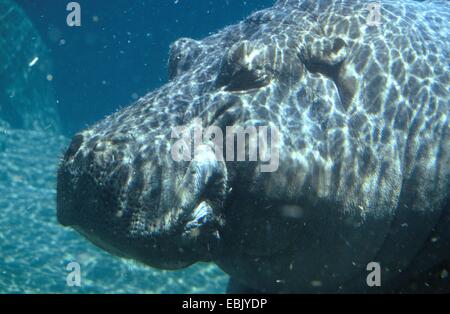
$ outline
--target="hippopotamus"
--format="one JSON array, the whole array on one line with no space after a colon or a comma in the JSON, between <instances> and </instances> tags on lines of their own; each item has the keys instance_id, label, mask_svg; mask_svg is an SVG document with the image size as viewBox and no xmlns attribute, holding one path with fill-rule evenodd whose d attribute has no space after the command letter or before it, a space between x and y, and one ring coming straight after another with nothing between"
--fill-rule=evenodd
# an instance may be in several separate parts
<instances>
[{"instance_id":1,"label":"hippopotamus","mask_svg":"<svg viewBox=\"0 0 450 314\"><path fill-rule=\"evenodd\" d=\"M75 135L59 166L57 181L57 218L62 225L72 227L96 245L112 254L162 269L181 269L199 261L215 263L230 276L228 292L260 292L264 293L440 291L449 289L450 234L449 197L450 178L449 97L449 5L444 1L381 1L369 9L367 1L321 0L279 0L270 8L255 12L238 24L229 26L201 40L182 38L171 44L168 66L169 80L165 85ZM191 158L175 158L174 149L181 142L176 129L194 130L194 125L226 133L228 127L256 128L264 126L276 131L256 145L262 155L277 152L275 168L263 171L268 159L250 158L251 134L247 131L240 158L219 158L237 151L223 136L201 136L192 153L190 141L180 150L192 154ZM222 152L212 145L215 140L222 141ZM378 278L370 285L372 275Z\"/></svg>"}]
</instances>

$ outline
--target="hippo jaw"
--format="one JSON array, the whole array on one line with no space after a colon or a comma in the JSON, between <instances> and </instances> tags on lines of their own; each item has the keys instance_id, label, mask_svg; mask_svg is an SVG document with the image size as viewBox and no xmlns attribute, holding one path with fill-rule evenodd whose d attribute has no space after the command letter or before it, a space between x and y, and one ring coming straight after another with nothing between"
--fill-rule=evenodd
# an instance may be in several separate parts
<instances>
[{"instance_id":1,"label":"hippo jaw","mask_svg":"<svg viewBox=\"0 0 450 314\"><path fill-rule=\"evenodd\" d=\"M224 225L221 212L227 188L227 170L224 163L212 158L209 149L199 150L199 154L185 166L175 165L167 158L163 161L159 158L144 160L137 153L139 145L130 140L125 148L102 138L89 138L89 129L75 136L59 167L57 181L57 219L63 226L70 226L100 248L114 255L137 260L153 267L165 269L177 269L186 267L196 262L212 260L220 239L220 228Z\"/></svg>"}]
</instances>

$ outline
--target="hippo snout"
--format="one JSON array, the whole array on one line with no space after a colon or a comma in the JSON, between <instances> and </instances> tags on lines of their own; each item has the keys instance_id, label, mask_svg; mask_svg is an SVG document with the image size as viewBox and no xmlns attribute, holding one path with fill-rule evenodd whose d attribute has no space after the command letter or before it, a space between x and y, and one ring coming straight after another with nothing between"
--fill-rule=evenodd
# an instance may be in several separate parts
<instances>
[{"instance_id":1,"label":"hippo snout","mask_svg":"<svg viewBox=\"0 0 450 314\"><path fill-rule=\"evenodd\" d=\"M203 193L208 182L222 177L224 169L212 165L208 162L191 164L184 167L173 163L167 150L146 144L149 141L140 141L127 134L94 134L90 129L74 136L58 168L57 187L57 219L62 225L72 227L96 245L115 255L132 258L158 268L171 269L184 267L198 261L211 259L211 253L218 238L217 195L209 199Z\"/></svg>"},{"instance_id":2,"label":"hippo snout","mask_svg":"<svg viewBox=\"0 0 450 314\"><path fill-rule=\"evenodd\" d=\"M71 143L64 156L60 167L58 171L57 190L58 190L57 197L57 218L58 222L64 226L70 226L75 224L76 218L77 216L75 212L74 196L75 192L74 186L68 183L74 181L75 176L70 174L65 164L68 158L72 158L78 151L83 142L83 137L80 133L72 139Z\"/></svg>"},{"instance_id":3,"label":"hippo snout","mask_svg":"<svg viewBox=\"0 0 450 314\"><path fill-rule=\"evenodd\" d=\"M107 144L104 140L92 139L86 142L84 134L76 134L65 154L58 171L57 188L57 219L63 226L72 226L82 231L99 233L105 236L119 233L126 219L128 207L122 206L124 189L131 175L132 166L123 161L127 154L126 150L120 153L114 145Z\"/></svg>"}]
</instances>

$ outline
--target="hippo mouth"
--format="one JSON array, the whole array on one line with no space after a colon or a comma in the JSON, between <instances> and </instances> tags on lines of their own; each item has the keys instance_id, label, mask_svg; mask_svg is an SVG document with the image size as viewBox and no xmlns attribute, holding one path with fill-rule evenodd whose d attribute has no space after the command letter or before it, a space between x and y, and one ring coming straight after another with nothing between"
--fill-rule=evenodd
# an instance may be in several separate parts
<instances>
[{"instance_id":1,"label":"hippo mouth","mask_svg":"<svg viewBox=\"0 0 450 314\"><path fill-rule=\"evenodd\" d=\"M185 205L182 209L173 209L172 212L181 211L182 215L174 222L159 232L155 230L150 234L145 232L145 227L136 227L136 218L132 214L127 217L108 217L104 215L104 209L110 207L97 201L91 202L82 198L73 198L66 202L62 200L64 192L59 192L59 199L57 207L57 217L60 224L72 228L96 246L113 255L123 258L136 260L153 267L161 269L177 269L184 268L198 261L211 261L220 237L220 230L221 225L218 219L218 214L211 204L210 200L203 199L196 204ZM143 225L149 225L154 224L148 220L144 220Z\"/></svg>"}]
</instances>

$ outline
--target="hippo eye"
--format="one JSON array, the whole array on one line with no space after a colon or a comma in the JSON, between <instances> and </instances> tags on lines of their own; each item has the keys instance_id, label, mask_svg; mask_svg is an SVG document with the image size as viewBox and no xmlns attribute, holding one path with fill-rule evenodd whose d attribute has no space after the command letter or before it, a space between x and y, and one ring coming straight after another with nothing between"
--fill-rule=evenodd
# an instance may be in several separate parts
<instances>
[{"instance_id":1,"label":"hippo eye","mask_svg":"<svg viewBox=\"0 0 450 314\"><path fill-rule=\"evenodd\" d=\"M246 41L242 41L232 46L224 58L222 62L219 74L216 80L216 87L224 87L228 91L243 91L259 88L269 84L273 77L273 62L276 51L274 47L260 43Z\"/></svg>"},{"instance_id":2,"label":"hippo eye","mask_svg":"<svg viewBox=\"0 0 450 314\"><path fill-rule=\"evenodd\" d=\"M201 47L199 42L192 39L186 38L181 38L171 44L169 54L169 79L172 79L177 76L189 70L201 52Z\"/></svg>"}]
</instances>

